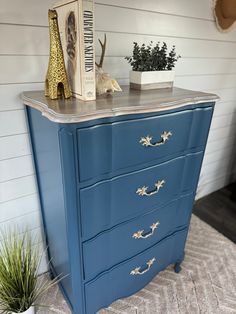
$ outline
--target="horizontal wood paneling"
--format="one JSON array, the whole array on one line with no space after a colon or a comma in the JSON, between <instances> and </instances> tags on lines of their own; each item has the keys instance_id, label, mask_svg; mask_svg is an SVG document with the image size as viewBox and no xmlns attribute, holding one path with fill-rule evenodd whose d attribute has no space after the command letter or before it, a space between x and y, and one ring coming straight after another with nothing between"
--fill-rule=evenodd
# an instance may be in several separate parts
<instances>
[{"instance_id":1,"label":"horizontal wood paneling","mask_svg":"<svg viewBox=\"0 0 236 314\"><path fill-rule=\"evenodd\" d=\"M224 152L227 148L232 146L236 144L236 134L232 134L232 135L226 137L222 139L220 139L220 144L219 146L219 142L217 138L213 138L213 140L209 141L208 142L206 148L205 153L208 154L218 151L222 150Z\"/></svg>"},{"instance_id":2,"label":"horizontal wood paneling","mask_svg":"<svg viewBox=\"0 0 236 314\"><path fill-rule=\"evenodd\" d=\"M199 81L199 76L212 76L208 81L218 80L219 82L216 86L212 85L214 89L222 87L222 79L224 79L224 87L234 87L232 80L236 75L236 59L224 59L220 60L216 59L190 58L181 58L176 68L176 85L185 85L185 81L186 77L182 78L184 76L191 76L195 77L196 75ZM18 83L42 82L44 81L48 63L48 56L0 56L0 66L3 70L0 74L0 84L11 83L9 84ZM116 78L128 78L130 67L127 62L123 57L106 57L104 64L104 69ZM11 71L6 70L10 67ZM20 70L21 75L17 74ZM211 88L208 83L206 86Z\"/></svg>"},{"instance_id":3,"label":"horizontal wood paneling","mask_svg":"<svg viewBox=\"0 0 236 314\"><path fill-rule=\"evenodd\" d=\"M16 0L12 1L5 0L1 0L0 20L2 23L18 24L41 25L47 25L48 21L47 10L52 7L56 0L43 0L39 1L25 0L21 0L20 3Z\"/></svg>"},{"instance_id":4,"label":"horizontal wood paneling","mask_svg":"<svg viewBox=\"0 0 236 314\"><path fill-rule=\"evenodd\" d=\"M206 166L211 164L217 161L222 161L225 159L229 160L233 158L235 154L236 150L236 147L234 141L232 144L227 146L222 150L221 146L219 149L209 153L206 151L203 162L203 169L207 168Z\"/></svg>"},{"instance_id":5,"label":"horizontal wood paneling","mask_svg":"<svg viewBox=\"0 0 236 314\"><path fill-rule=\"evenodd\" d=\"M202 0L198 1L192 0L179 0L179 4L177 7L175 0L170 0L160 1L150 0L145 2L141 0L133 2L132 0L128 1L101 0L95 1L96 5L96 16L98 15L97 11L97 7L101 4L115 5L125 7L135 8L141 10L147 10L157 12L161 12L165 14L172 14L176 15L209 19L213 20L211 10L211 1L206 1ZM10 4L7 0L2 0L1 2L0 21L3 23L11 23L37 25L47 25L47 10L55 4L55 0L42 0L39 2L32 3L32 0L21 0L21 8L25 8L23 10L19 10L19 9L13 0Z\"/></svg>"},{"instance_id":6,"label":"horizontal wood paneling","mask_svg":"<svg viewBox=\"0 0 236 314\"><path fill-rule=\"evenodd\" d=\"M183 16L207 19L213 20L212 11L211 12L212 5L211 1L199 0L198 1L192 0L178 0L178 5L176 5L176 0L168 0L162 1L150 0L146 1L140 0L132 1L134 0L97 0L94 2L102 4L113 5L135 9L140 10L146 10L154 12L157 12L165 14L171 14Z\"/></svg>"},{"instance_id":7,"label":"horizontal wood paneling","mask_svg":"<svg viewBox=\"0 0 236 314\"><path fill-rule=\"evenodd\" d=\"M221 58L223 59L228 58L235 59L236 42L225 42L202 39L203 40L188 38L174 37L174 38L156 35L156 36L138 34L120 33L113 33L108 30L107 32L107 43L106 56L109 57L122 57L131 54L134 40L140 43L148 43L151 41L155 42L159 41L161 42L165 41L168 46L176 45L177 51L182 57L195 58ZM47 27L34 27L30 25L24 25L2 24L0 30L0 41L5 43L0 46L0 55L49 55L49 32ZM96 55L100 55L100 45L97 38L103 38L104 32L97 31L95 37Z\"/></svg>"},{"instance_id":8,"label":"horizontal wood paneling","mask_svg":"<svg viewBox=\"0 0 236 314\"><path fill-rule=\"evenodd\" d=\"M208 140L208 142L207 147L209 144L210 146L212 141L218 141L218 146L221 146L221 142L227 141L227 139L233 137L235 138L236 134L236 124L234 124L232 125L216 129L210 129Z\"/></svg>"},{"instance_id":9,"label":"horizontal wood paneling","mask_svg":"<svg viewBox=\"0 0 236 314\"><path fill-rule=\"evenodd\" d=\"M11 200L4 203L0 203L0 222L4 222L6 220L11 220L22 215L28 214L32 212L33 211L39 211L39 208L40 210L38 196L35 192L34 194Z\"/></svg>"},{"instance_id":10,"label":"horizontal wood paneling","mask_svg":"<svg viewBox=\"0 0 236 314\"><path fill-rule=\"evenodd\" d=\"M228 87L230 88L225 87L222 83L221 87L219 87L215 89L208 89L208 92L211 92L217 94L220 98L219 104L220 103L226 101L236 101L236 88L234 87Z\"/></svg>"},{"instance_id":11,"label":"horizontal wood paneling","mask_svg":"<svg viewBox=\"0 0 236 314\"><path fill-rule=\"evenodd\" d=\"M194 86L199 86L198 89L207 90L212 89L216 90L222 88L233 88L236 84L236 60L231 60L225 59L220 62L216 58L209 61L202 59L194 59L184 58L180 61L180 65L176 69L176 74L175 85L179 87L194 89ZM11 84L18 83L43 82L44 80L48 62L48 56L0 56L0 66L4 71L0 73L0 83L4 84L4 81ZM105 70L118 79L128 79L129 73L129 66L124 58L112 58L106 58L104 66ZM11 64L11 71L6 70ZM17 75L18 71L20 71L21 75ZM4 73L8 73L5 76Z\"/></svg>"},{"instance_id":12,"label":"horizontal wood paneling","mask_svg":"<svg viewBox=\"0 0 236 314\"><path fill-rule=\"evenodd\" d=\"M12 110L22 109L24 108L22 103L20 99L20 94L24 91L38 90L42 90L44 86L44 84L40 83L33 83L31 84L15 84L5 85L7 84L0 85L0 113L1 111Z\"/></svg>"},{"instance_id":13,"label":"horizontal wood paneling","mask_svg":"<svg viewBox=\"0 0 236 314\"><path fill-rule=\"evenodd\" d=\"M169 47L176 44L176 49L178 53L183 57L208 58L210 59L215 58L235 58L234 50L236 46L235 40L234 42L227 42L215 40L199 39L185 38L181 38L180 35L176 37L170 37L155 35L130 34L128 33L113 33L108 30L106 31L107 37L107 41L106 56L123 56L130 55L132 52L133 42L143 43L158 42L166 42ZM100 55L100 50L101 48L98 42L98 38L103 39L105 33L97 31L95 45L96 43L96 55Z\"/></svg>"},{"instance_id":14,"label":"horizontal wood paneling","mask_svg":"<svg viewBox=\"0 0 236 314\"><path fill-rule=\"evenodd\" d=\"M38 27L23 25L3 24L0 28L0 42L4 42L5 44L0 46L0 54L9 55L49 55L49 31L47 27Z\"/></svg>"},{"instance_id":15,"label":"horizontal wood paneling","mask_svg":"<svg viewBox=\"0 0 236 314\"><path fill-rule=\"evenodd\" d=\"M195 58L182 58L177 62L175 70L176 71L176 75L199 75L230 74L236 74L236 59L223 59L217 58L213 59Z\"/></svg>"},{"instance_id":16,"label":"horizontal wood paneling","mask_svg":"<svg viewBox=\"0 0 236 314\"><path fill-rule=\"evenodd\" d=\"M235 170L235 166L236 166L234 158L234 156L230 155L226 156L224 156L224 158L219 160L215 160L208 164L207 163L207 167L203 167L201 173L200 177L199 184L200 185L204 183L204 181L209 181L209 178L213 179L221 175L223 176L226 173L233 173Z\"/></svg>"},{"instance_id":17,"label":"horizontal wood paneling","mask_svg":"<svg viewBox=\"0 0 236 314\"><path fill-rule=\"evenodd\" d=\"M217 31L212 14L212 0L206 0L168 0L162 1L96 0L96 34L95 38L97 59L101 52L97 38L103 38L104 32L107 33L108 42L104 67L106 71L121 82L128 84L130 67L123 57L132 53L133 41L149 43L151 41L165 41L169 46L176 45L177 52L183 57L177 63L175 85L180 87L216 93L221 97L221 101L216 105L203 164L197 197L201 197L221 187L236 178L232 159L235 154L236 134L236 35L236 27L230 32L223 34ZM39 205L24 111L19 95L23 90L36 90L43 89L48 60L49 48L49 41L47 11L54 4L55 0L34 1L30 0L12 1L2 0L0 12L0 40L2 44L0 48L0 202L0 226L7 224L23 226L29 224L33 234L40 234L40 228ZM46 260L44 258L41 271L47 270ZM39 240L39 246L43 244Z\"/></svg>"},{"instance_id":18,"label":"horizontal wood paneling","mask_svg":"<svg viewBox=\"0 0 236 314\"><path fill-rule=\"evenodd\" d=\"M216 59L218 58L213 59L195 58L181 58L178 62L175 69L176 76L187 76L212 75L219 76L222 74L236 74L236 59ZM109 73L115 77L122 78L127 78L129 75L129 71L131 70L130 66L124 58L125 57L106 57L104 64L104 69ZM96 59L99 60L99 58Z\"/></svg>"},{"instance_id":19,"label":"horizontal wood paneling","mask_svg":"<svg viewBox=\"0 0 236 314\"><path fill-rule=\"evenodd\" d=\"M31 229L35 229L40 227L40 222L41 220L40 215L40 211L34 211L26 214L22 215L21 215L12 219L6 220L0 223L0 229L6 228L7 229L11 228L13 224L14 225L19 226L20 230L23 230L27 228Z\"/></svg>"},{"instance_id":20,"label":"horizontal wood paneling","mask_svg":"<svg viewBox=\"0 0 236 314\"><path fill-rule=\"evenodd\" d=\"M236 177L236 175L231 173L227 173L222 176L216 178L209 181L204 182L204 184L198 185L198 191L197 189L196 199L198 199L207 195L211 193L220 189L225 186L231 182L235 181Z\"/></svg>"},{"instance_id":21,"label":"horizontal wood paneling","mask_svg":"<svg viewBox=\"0 0 236 314\"><path fill-rule=\"evenodd\" d=\"M33 175L34 171L32 161L32 157L33 156L30 155L26 156L18 157L1 161L0 162L0 182L2 182L7 181L26 176Z\"/></svg>"},{"instance_id":22,"label":"horizontal wood paneling","mask_svg":"<svg viewBox=\"0 0 236 314\"><path fill-rule=\"evenodd\" d=\"M0 183L0 203L2 203L19 198L33 194L37 192L35 176L30 175L32 176L28 176L12 180L6 182Z\"/></svg>"},{"instance_id":23,"label":"horizontal wood paneling","mask_svg":"<svg viewBox=\"0 0 236 314\"><path fill-rule=\"evenodd\" d=\"M209 91L216 90L216 91L222 89L223 85L226 89L231 89L235 88L235 83L236 76L235 74L231 74L209 75L196 75L195 77L194 73L192 76L176 76L174 85L178 87L183 88L195 90L199 90L207 92ZM126 78L119 78L119 82L122 84L127 85L129 84L129 80L127 76Z\"/></svg>"},{"instance_id":24,"label":"horizontal wood paneling","mask_svg":"<svg viewBox=\"0 0 236 314\"><path fill-rule=\"evenodd\" d=\"M31 152L29 138L28 134L24 133L26 134L21 134L17 135L0 137L0 148L1 146L0 153L0 161L2 160L6 160L10 158L14 158L31 154Z\"/></svg>"},{"instance_id":25,"label":"horizontal wood paneling","mask_svg":"<svg viewBox=\"0 0 236 314\"><path fill-rule=\"evenodd\" d=\"M204 91L211 90L217 90L223 88L235 88L236 76L235 74L231 74L209 75L195 75L193 74L192 76L188 76L184 77L177 76L175 79L175 85L179 87L190 89L195 89Z\"/></svg>"},{"instance_id":26,"label":"horizontal wood paneling","mask_svg":"<svg viewBox=\"0 0 236 314\"><path fill-rule=\"evenodd\" d=\"M0 117L0 137L5 136L14 135L18 134L25 133L27 132L27 128L24 110L18 110L14 111L5 111L1 112Z\"/></svg>"},{"instance_id":27,"label":"horizontal wood paneling","mask_svg":"<svg viewBox=\"0 0 236 314\"><path fill-rule=\"evenodd\" d=\"M48 56L8 56L0 55L0 65L1 69L0 76L0 84L28 83L35 82L43 82L45 78L48 62Z\"/></svg>"},{"instance_id":28,"label":"horizontal wood paneling","mask_svg":"<svg viewBox=\"0 0 236 314\"><path fill-rule=\"evenodd\" d=\"M214 117L219 117L224 115L233 114L236 112L236 100L232 100L234 101L221 101L217 102L215 108L214 113Z\"/></svg>"},{"instance_id":29,"label":"horizontal wood paneling","mask_svg":"<svg viewBox=\"0 0 236 314\"><path fill-rule=\"evenodd\" d=\"M212 21L188 18L184 18L180 16L156 13L117 7L116 8L105 5L96 5L96 29L100 31L104 31L108 30L113 32L124 33L144 34L153 35L170 36L201 39L232 41L235 41L236 30L234 27L231 32L223 33L216 31L215 23Z\"/></svg>"},{"instance_id":30,"label":"horizontal wood paneling","mask_svg":"<svg viewBox=\"0 0 236 314\"><path fill-rule=\"evenodd\" d=\"M211 125L211 130L222 128L228 126L230 126L236 124L236 118L234 114L229 114L225 115L226 114L219 116L213 116L212 122Z\"/></svg>"}]
</instances>

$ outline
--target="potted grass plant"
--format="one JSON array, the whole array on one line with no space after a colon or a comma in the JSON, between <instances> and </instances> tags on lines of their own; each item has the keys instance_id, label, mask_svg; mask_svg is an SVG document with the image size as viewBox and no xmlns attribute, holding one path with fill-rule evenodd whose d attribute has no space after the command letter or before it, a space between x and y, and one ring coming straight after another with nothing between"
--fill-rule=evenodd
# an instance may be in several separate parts
<instances>
[{"instance_id":1,"label":"potted grass plant","mask_svg":"<svg viewBox=\"0 0 236 314\"><path fill-rule=\"evenodd\" d=\"M25 232L19 236L19 232L16 230L10 230L1 232L2 237L0 251L0 310L3 313L14 313L35 314L35 306L44 306L37 303L40 297L59 281L58 277L50 281L39 279L38 274L38 268L41 260L42 254L39 253L38 247L34 244L28 231Z\"/></svg>"},{"instance_id":2,"label":"potted grass plant","mask_svg":"<svg viewBox=\"0 0 236 314\"><path fill-rule=\"evenodd\" d=\"M158 42L155 46L152 41L147 45L143 44L140 46L137 42L133 42L133 55L125 58L132 67L132 71L130 71L130 86L131 88L143 90L144 89L166 88L170 88L173 86L174 76L174 68L176 63L180 56L176 54L175 47L174 45L168 53L168 47L164 41L162 45Z\"/></svg>"}]
</instances>

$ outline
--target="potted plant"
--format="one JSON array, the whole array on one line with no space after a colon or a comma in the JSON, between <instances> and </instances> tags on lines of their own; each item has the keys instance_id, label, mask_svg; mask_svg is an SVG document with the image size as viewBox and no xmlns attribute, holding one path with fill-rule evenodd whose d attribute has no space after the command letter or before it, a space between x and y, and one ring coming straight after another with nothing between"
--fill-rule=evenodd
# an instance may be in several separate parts
<instances>
[{"instance_id":1,"label":"potted plant","mask_svg":"<svg viewBox=\"0 0 236 314\"><path fill-rule=\"evenodd\" d=\"M32 243L31 237L27 231L20 235L16 230L10 230L6 232L1 232L2 235L0 251L0 310L4 313L14 313L35 314L35 305L40 306L37 302L40 297L59 281L57 277L50 281L43 280L38 278L38 269L41 259L42 254L40 254L36 245Z\"/></svg>"},{"instance_id":2,"label":"potted plant","mask_svg":"<svg viewBox=\"0 0 236 314\"><path fill-rule=\"evenodd\" d=\"M170 88L173 86L174 76L174 72L173 68L175 67L176 61L181 57L176 54L175 47L174 45L169 52L167 46L165 42L163 42L162 47L159 42L154 46L152 41L149 45L142 44L141 46L136 42L134 42L133 51L133 55L125 58L132 67L132 71L130 71L130 87L136 89L144 90L145 89L166 88Z\"/></svg>"}]
</instances>

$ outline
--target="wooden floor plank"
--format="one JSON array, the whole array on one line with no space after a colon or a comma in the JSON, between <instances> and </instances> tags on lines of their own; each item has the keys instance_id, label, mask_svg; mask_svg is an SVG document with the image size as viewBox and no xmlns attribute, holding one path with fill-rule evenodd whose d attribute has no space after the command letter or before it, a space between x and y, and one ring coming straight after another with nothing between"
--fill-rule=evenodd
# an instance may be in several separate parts
<instances>
[{"instance_id":1,"label":"wooden floor plank","mask_svg":"<svg viewBox=\"0 0 236 314\"><path fill-rule=\"evenodd\" d=\"M194 214L207 223L223 234L231 240L236 243L236 182L226 187L211 194L196 201L193 211Z\"/></svg>"}]
</instances>

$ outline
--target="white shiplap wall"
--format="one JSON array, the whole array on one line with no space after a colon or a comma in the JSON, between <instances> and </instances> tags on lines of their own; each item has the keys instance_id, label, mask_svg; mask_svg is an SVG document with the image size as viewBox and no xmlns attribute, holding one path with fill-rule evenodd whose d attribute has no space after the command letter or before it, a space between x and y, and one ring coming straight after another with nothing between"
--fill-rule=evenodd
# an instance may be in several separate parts
<instances>
[{"instance_id":1,"label":"white shiplap wall","mask_svg":"<svg viewBox=\"0 0 236 314\"><path fill-rule=\"evenodd\" d=\"M176 76L175 85L180 87L217 93L221 98L216 107L210 133L199 184L197 197L201 197L224 186L235 178L234 159L235 154L236 108L236 28L228 33L222 34L217 31L213 18L211 0L150 0L146 1L138 0L96 0L96 36L103 38L103 33L107 32L108 42L105 64L105 69L122 83L128 83L128 75L129 67L123 57L131 53L133 41L144 42L155 41L166 41L168 45L176 45L178 51L182 56L176 68ZM34 171L32 164L30 148L23 108L18 94L24 90L42 89L48 60L48 44L47 10L53 4L55 0L10 0L1 0L0 19L0 194L0 227L10 224L29 225L34 233L38 234L40 230L39 206ZM100 52L97 44L97 55Z\"/></svg>"}]
</instances>

